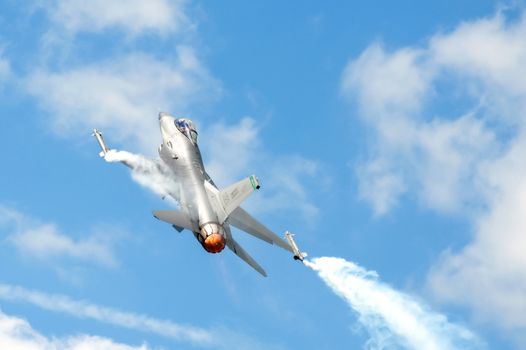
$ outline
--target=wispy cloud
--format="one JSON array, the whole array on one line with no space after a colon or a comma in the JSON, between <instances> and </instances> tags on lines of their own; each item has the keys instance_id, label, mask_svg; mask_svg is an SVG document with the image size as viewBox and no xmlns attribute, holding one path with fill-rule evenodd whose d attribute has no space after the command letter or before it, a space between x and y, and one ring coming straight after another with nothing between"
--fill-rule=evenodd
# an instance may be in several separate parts
<instances>
[{"instance_id":1,"label":"wispy cloud","mask_svg":"<svg viewBox=\"0 0 526 350\"><path fill-rule=\"evenodd\" d=\"M67 50L67 56L61 60L75 62L74 66L46 64L33 70L26 79L27 92L35 97L42 108L47 111L52 129L59 135L84 135L94 127L104 131L110 146L140 152L149 156L154 155L160 141L157 119L158 110L171 111L177 116L192 116L196 106L215 99L222 94L221 83L211 75L191 40L183 35L173 36L177 49L175 55L169 51L162 59L140 51L120 50L112 51L93 62L78 64L74 50ZM227 185L246 176L251 172L257 172L266 185L265 197L259 197L259 210L299 210L303 216L312 221L317 215L318 209L311 200L305 185L306 181L320 175L320 170L316 162L297 155L274 156L266 152L260 140L259 131L252 118L243 118L238 123L227 125L219 121L203 125L200 131L200 144L203 148L208 170L218 184ZM86 4L80 1L54 1L47 11L52 22L59 27L63 26L67 32L89 31L99 36L104 29L117 27L129 32L151 32L149 16L168 16L171 22L186 28L193 27L186 12L187 2L156 0L150 10L143 12L138 20L131 20L136 12L141 12L144 5L136 1L126 2L127 11L116 14L114 9L120 7L120 0L108 7L97 2ZM154 42L162 42L162 33L175 33L160 20L152 38ZM67 48L73 41L67 38L52 44ZM99 16L99 7L105 7L105 15ZM47 54L56 55L57 50L53 49ZM133 36L127 40L135 41L139 38ZM143 184L147 183L136 177Z\"/></svg>"},{"instance_id":2,"label":"wispy cloud","mask_svg":"<svg viewBox=\"0 0 526 350\"><path fill-rule=\"evenodd\" d=\"M177 340L190 342L199 345L212 345L215 341L212 333L206 330L190 326L183 325L167 320L160 320L145 315L122 311L82 301L74 300L66 296L61 295L47 294L22 288L22 287L0 284L0 298L5 300L14 301L20 301L32 304L47 310L63 313L80 318L92 319L97 321L143 332L148 332Z\"/></svg>"},{"instance_id":3,"label":"wispy cloud","mask_svg":"<svg viewBox=\"0 0 526 350\"><path fill-rule=\"evenodd\" d=\"M446 251L429 275L429 286L439 299L470 306L478 318L507 329L515 338L525 343L526 316L526 283L526 261L518 249L526 244L525 198L526 159L526 82L516 77L526 76L526 12L512 19L502 12L491 17L463 23L453 31L435 34L423 48L407 47L387 53L380 44L373 44L361 55L350 62L343 76L342 91L344 96L357 103L363 119L372 130L371 159L359 170L361 196L371 203L377 214L388 212L405 192L415 194L423 205L442 212L464 214L472 220L474 229L473 241L458 252Z\"/></svg>"},{"instance_id":4,"label":"wispy cloud","mask_svg":"<svg viewBox=\"0 0 526 350\"><path fill-rule=\"evenodd\" d=\"M0 49L0 84L4 82L9 76L11 72L10 63L6 58L2 57L2 52Z\"/></svg>"},{"instance_id":5,"label":"wispy cloud","mask_svg":"<svg viewBox=\"0 0 526 350\"><path fill-rule=\"evenodd\" d=\"M52 223L43 223L35 219L8 207L0 206L0 227L6 227L10 232L6 238L5 241L13 245L19 253L40 260L68 259L74 261L81 261L87 263L96 263L105 266L114 267L118 264L112 248L112 243L107 234L103 237L99 235L91 235L85 238L75 239L65 234L61 233L57 226Z\"/></svg>"},{"instance_id":6,"label":"wispy cloud","mask_svg":"<svg viewBox=\"0 0 526 350\"><path fill-rule=\"evenodd\" d=\"M88 319L136 331L149 333L201 347L218 349L233 350L251 349L256 350L283 350L280 345L269 343L268 339L263 342L257 338L227 328L223 325L208 329L196 327L178 323L168 320L158 319L142 314L123 311L91 303L81 300L75 300L63 295L48 294L11 285L0 283L0 299L15 302L28 303L49 311L66 314L77 318ZM84 342L88 345L92 344L113 345L107 340L85 336L81 336L71 339L67 342L57 344L75 344ZM2 330L0 320L0 338ZM40 339L45 342L45 337ZM147 348L144 346L138 349ZM125 347L121 349L129 349Z\"/></svg>"},{"instance_id":7,"label":"wispy cloud","mask_svg":"<svg viewBox=\"0 0 526 350\"><path fill-rule=\"evenodd\" d=\"M245 117L235 124L228 124L219 122L203 128L200 139L204 149L202 153L206 154L207 168L214 177L215 181L222 186L226 186L237 180L241 173L248 167L254 156L261 148L261 141L259 137L259 131L253 118Z\"/></svg>"},{"instance_id":8,"label":"wispy cloud","mask_svg":"<svg viewBox=\"0 0 526 350\"><path fill-rule=\"evenodd\" d=\"M156 120L159 111L177 111L178 115L190 115L193 109L217 98L221 93L220 84L209 72L201 57L193 32L194 26L187 12L191 2L184 0L153 0L146 3L140 0L114 1L43 0L37 5L48 18L50 30L40 38L41 45L36 49L37 62L21 80L26 92L34 97L42 109L47 112L50 126L61 137L75 137L85 134L95 127L107 132L120 144L148 154L154 153L159 143L158 127ZM108 36L120 38L111 41L111 48L103 45ZM142 33L148 36L148 49L144 49Z\"/></svg>"},{"instance_id":9,"label":"wispy cloud","mask_svg":"<svg viewBox=\"0 0 526 350\"><path fill-rule=\"evenodd\" d=\"M446 250L430 272L428 281L430 289L440 299L448 302L468 305L474 310L478 319L507 329L519 343L518 348L526 347L526 298L526 259L523 249L526 245L526 158L526 133L521 131L520 139L515 141L504 157L497 162L484 166L492 194L488 201L489 210L475 218L475 239L458 252Z\"/></svg>"},{"instance_id":10,"label":"wispy cloud","mask_svg":"<svg viewBox=\"0 0 526 350\"><path fill-rule=\"evenodd\" d=\"M324 177L319 166L318 162L295 154L272 154L267 150L260 136L260 129L256 126L256 122L253 118L245 117L235 124L215 123L204 129L202 136L202 145L208 173L221 188L249 175L248 171L256 173L262 182L262 191L250 199L250 208L259 212L268 211L290 210L298 212L305 218L311 222L317 218L318 210L307 188L307 183L315 179L320 183Z\"/></svg>"},{"instance_id":11,"label":"wispy cloud","mask_svg":"<svg viewBox=\"0 0 526 350\"><path fill-rule=\"evenodd\" d=\"M105 350L146 350L150 349L147 345L136 346L132 346L116 342L110 339L91 335L77 335L58 338L56 337L48 337L35 330L28 321L18 317L8 315L0 311L0 343L2 348L12 350L84 350L92 349Z\"/></svg>"},{"instance_id":12,"label":"wispy cloud","mask_svg":"<svg viewBox=\"0 0 526 350\"><path fill-rule=\"evenodd\" d=\"M379 281L377 273L373 271L368 271L357 265L340 258L323 257L304 262L307 266L318 272L319 275L337 295L341 296L358 315L358 320L367 330L371 336L366 346L367 349L395 349L399 348L421 350L442 350L483 348L482 344L473 333L462 327L449 322L445 316L435 312L409 295L399 292Z\"/></svg>"},{"instance_id":13,"label":"wispy cloud","mask_svg":"<svg viewBox=\"0 0 526 350\"><path fill-rule=\"evenodd\" d=\"M189 25L189 20L185 12L186 1L172 0L151 0L146 3L140 0L116 0L109 2L102 0L96 0L87 2L79 0L50 0L44 2L44 6L55 26L59 27L61 31L66 31L72 35L80 31L93 32L98 32L108 29L120 29L132 35L136 35L148 32L163 34L173 33L181 30Z\"/></svg>"},{"instance_id":14,"label":"wispy cloud","mask_svg":"<svg viewBox=\"0 0 526 350\"><path fill-rule=\"evenodd\" d=\"M160 141L157 119L158 109L176 110L182 113L188 112L192 103L206 100L218 93L219 87L190 47L180 46L177 51L177 56L168 61L162 61L144 54L131 54L119 57L114 57L109 60L60 71L41 69L35 71L27 79L27 88L29 93L36 97L42 107L47 110L54 130L60 135L68 134L73 135L85 134L94 127L107 131L107 135L113 137L116 141L134 145L144 152L153 153Z\"/></svg>"},{"instance_id":15,"label":"wispy cloud","mask_svg":"<svg viewBox=\"0 0 526 350\"><path fill-rule=\"evenodd\" d=\"M359 57L349 62L343 74L341 86L342 93L349 98L357 98L360 110L366 118L371 118L375 120L386 118L392 119L394 113L398 117L402 117L406 114L419 111L424 101L425 96L429 89L429 84L435 72L427 66L425 51L413 48L404 48L392 53L386 53L384 49L380 43L374 43L361 53Z\"/></svg>"},{"instance_id":16,"label":"wispy cloud","mask_svg":"<svg viewBox=\"0 0 526 350\"><path fill-rule=\"evenodd\" d=\"M9 239L20 252L42 259L65 256L65 257L87 261L94 261L105 265L112 266L116 266L116 260L111 250L106 243L96 237L90 237L86 239L75 240L67 236L60 233L55 225L51 224L43 224L43 225L18 232L10 236Z\"/></svg>"},{"instance_id":17,"label":"wispy cloud","mask_svg":"<svg viewBox=\"0 0 526 350\"><path fill-rule=\"evenodd\" d=\"M395 206L400 196L410 190L415 191L421 201L429 207L447 212L454 212L477 199L472 197L475 188L472 180L476 173L478 164L494 153L498 149L493 132L487 128L486 122L476 116L477 104L454 119L426 116L426 107L434 92L434 84L440 81L439 71L442 67L436 65L430 49L403 48L392 53L386 53L380 44L373 44L356 59L350 62L343 76L342 91L349 99L356 100L363 118L373 129L375 134L371 146L371 160L358 168L358 176L360 183L360 196L372 204L376 214L384 214Z\"/></svg>"}]
</instances>

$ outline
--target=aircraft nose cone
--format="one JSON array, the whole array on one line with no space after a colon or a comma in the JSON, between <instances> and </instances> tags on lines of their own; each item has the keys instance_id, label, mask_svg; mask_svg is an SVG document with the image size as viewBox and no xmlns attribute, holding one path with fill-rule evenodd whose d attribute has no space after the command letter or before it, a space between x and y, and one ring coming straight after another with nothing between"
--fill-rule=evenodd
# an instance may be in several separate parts
<instances>
[{"instance_id":1,"label":"aircraft nose cone","mask_svg":"<svg viewBox=\"0 0 526 350\"><path fill-rule=\"evenodd\" d=\"M169 114L160 111L159 116L159 124L161 132L164 140L166 137L170 137L174 132L175 127L173 119Z\"/></svg>"}]
</instances>

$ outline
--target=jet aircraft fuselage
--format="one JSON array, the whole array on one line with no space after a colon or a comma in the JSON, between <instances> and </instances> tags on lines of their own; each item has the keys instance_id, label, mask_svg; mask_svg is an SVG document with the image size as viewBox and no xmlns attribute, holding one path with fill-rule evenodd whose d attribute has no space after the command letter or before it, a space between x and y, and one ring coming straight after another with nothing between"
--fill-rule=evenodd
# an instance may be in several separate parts
<instances>
[{"instance_id":1,"label":"jet aircraft fuselage","mask_svg":"<svg viewBox=\"0 0 526 350\"><path fill-rule=\"evenodd\" d=\"M176 119L161 112L159 119L162 137L163 141L158 150L160 157L173 172L181 186L179 190L180 201L182 208L189 217L190 221L198 225L199 231L194 231L194 234L207 252L218 253L224 249L226 242L225 224L220 224L218 216L211 203L205 187L205 181L213 184L205 170L202 158L197 142L197 131L192 121L184 118Z\"/></svg>"}]
</instances>

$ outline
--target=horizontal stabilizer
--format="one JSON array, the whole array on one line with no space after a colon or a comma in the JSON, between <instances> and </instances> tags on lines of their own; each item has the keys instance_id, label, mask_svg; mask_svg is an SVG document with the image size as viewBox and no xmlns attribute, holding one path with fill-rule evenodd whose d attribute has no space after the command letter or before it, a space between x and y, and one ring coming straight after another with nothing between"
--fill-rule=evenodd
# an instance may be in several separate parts
<instances>
[{"instance_id":1,"label":"horizontal stabilizer","mask_svg":"<svg viewBox=\"0 0 526 350\"><path fill-rule=\"evenodd\" d=\"M267 275L265 271L247 252L235 241L231 235L230 234L226 241L227 247L248 264L265 277L267 277Z\"/></svg>"},{"instance_id":2,"label":"horizontal stabilizer","mask_svg":"<svg viewBox=\"0 0 526 350\"><path fill-rule=\"evenodd\" d=\"M172 224L180 233L183 229L187 229L191 231L199 231L192 222L186 213L180 211L174 210L162 210L160 211L154 211L153 214L156 218L167 223Z\"/></svg>"},{"instance_id":3,"label":"horizontal stabilizer","mask_svg":"<svg viewBox=\"0 0 526 350\"><path fill-rule=\"evenodd\" d=\"M262 240L268 242L268 243L277 245L286 250L293 253L291 246L281 238L271 231L266 227L255 219L248 213L240 207L239 207L230 214L228 221L231 225Z\"/></svg>"}]
</instances>

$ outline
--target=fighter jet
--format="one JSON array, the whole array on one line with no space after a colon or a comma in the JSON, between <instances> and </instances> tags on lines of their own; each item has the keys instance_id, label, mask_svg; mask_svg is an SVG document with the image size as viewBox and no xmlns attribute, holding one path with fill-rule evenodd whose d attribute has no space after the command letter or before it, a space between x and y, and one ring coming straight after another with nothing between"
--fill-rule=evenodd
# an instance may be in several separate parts
<instances>
[{"instance_id":1,"label":"fighter jet","mask_svg":"<svg viewBox=\"0 0 526 350\"><path fill-rule=\"evenodd\" d=\"M186 118L175 118L161 111L159 115L159 121L162 138L162 143L158 149L160 159L156 161L160 168L169 169L166 175L175 177L180 185L177 195L169 194L180 203L180 210L158 210L153 212L154 217L171 225L178 231L188 230L193 234L205 250L210 253L220 253L226 246L233 252L262 275L267 276L265 271L233 238L231 228L233 226L270 244L274 244L294 254L295 259L303 260L306 254L300 252L291 235L287 233L286 237L289 243L286 242L249 214L239 206L247 197L260 188L260 183L254 174L221 190L215 184L205 170L198 143L198 132L193 122ZM103 157L110 151L99 131L95 129L93 134L96 138L102 150L99 154ZM131 163L123 162L126 166L133 167Z\"/></svg>"}]
</instances>

